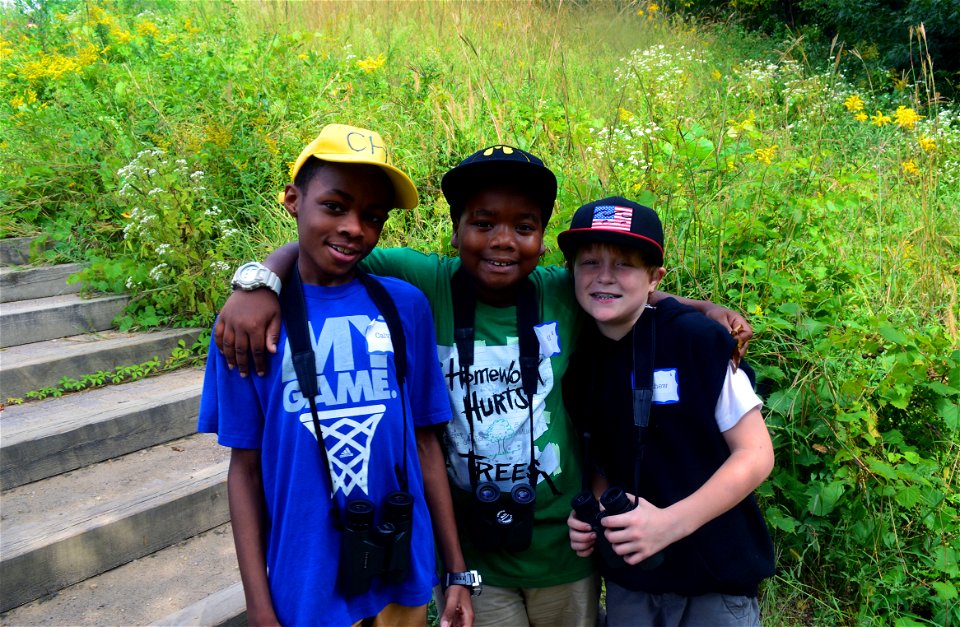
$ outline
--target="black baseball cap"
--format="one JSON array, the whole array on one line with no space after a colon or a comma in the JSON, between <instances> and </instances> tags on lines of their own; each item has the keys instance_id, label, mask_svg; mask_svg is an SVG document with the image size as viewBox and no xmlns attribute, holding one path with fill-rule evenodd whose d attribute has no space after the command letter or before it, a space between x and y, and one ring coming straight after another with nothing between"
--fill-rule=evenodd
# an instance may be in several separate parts
<instances>
[{"instance_id":1,"label":"black baseball cap","mask_svg":"<svg viewBox=\"0 0 960 627\"><path fill-rule=\"evenodd\" d=\"M664 253L664 237L661 221L654 210L621 197L614 196L595 201L582 206L575 212L569 229L559 234L557 239L559 247L568 261L573 261L578 248L584 244L599 243L607 243L639 250L647 262L658 267L663 265Z\"/></svg>"},{"instance_id":2,"label":"black baseball cap","mask_svg":"<svg viewBox=\"0 0 960 627\"><path fill-rule=\"evenodd\" d=\"M475 152L445 174L441 181L441 189L450 207L450 214L454 224L458 221L468 199L482 188L499 183L518 185L540 206L542 221L544 228L551 217L557 193L557 180L552 171L546 167L541 159L521 149L504 145L494 145Z\"/></svg>"}]
</instances>

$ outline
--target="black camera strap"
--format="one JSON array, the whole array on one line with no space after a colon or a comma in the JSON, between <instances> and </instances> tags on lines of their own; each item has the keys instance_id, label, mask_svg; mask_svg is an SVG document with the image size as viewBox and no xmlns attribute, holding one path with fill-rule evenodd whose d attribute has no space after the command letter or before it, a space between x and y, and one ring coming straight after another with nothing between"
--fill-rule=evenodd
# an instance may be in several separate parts
<instances>
[{"instance_id":1,"label":"black camera strap","mask_svg":"<svg viewBox=\"0 0 960 627\"><path fill-rule=\"evenodd\" d=\"M634 325L632 342L633 346L632 397L632 410L637 442L634 471L633 494L638 494L642 460L646 444L645 435L649 425L653 392L655 345L656 312L654 307L646 305L643 313Z\"/></svg>"},{"instance_id":2,"label":"black camera strap","mask_svg":"<svg viewBox=\"0 0 960 627\"><path fill-rule=\"evenodd\" d=\"M631 408L636 437L637 447L635 459L633 483L633 494L638 494L642 460L646 444L645 439L646 431L649 426L652 401L655 348L655 307L646 304L643 315L639 317L632 330ZM580 429L581 448L583 459L581 482L583 490L592 491L591 463L593 464L591 434L590 428ZM588 393L591 397L597 393L597 370L593 367L590 371L591 384Z\"/></svg>"},{"instance_id":3,"label":"black camera strap","mask_svg":"<svg viewBox=\"0 0 960 627\"><path fill-rule=\"evenodd\" d=\"M291 351L291 357L302 395L309 403L316 437L319 446L322 465L332 488L333 479L316 404L318 391L315 353L309 335L307 310L298 265L295 261L292 275L280 295L281 312L286 329ZM399 315L394 302L382 284L358 268L355 272L356 278L365 288L374 304L384 318L390 332L403 418L403 466L395 465L394 470L402 491L408 491L407 449L407 414L404 388L407 365L405 337ZM333 520L339 525L339 509L333 500Z\"/></svg>"},{"instance_id":4,"label":"black camera strap","mask_svg":"<svg viewBox=\"0 0 960 627\"><path fill-rule=\"evenodd\" d=\"M559 494L548 475L539 470L535 453L533 404L539 381L539 342L534 327L539 321L536 285L526 276L519 285L516 309L520 359L521 384L528 403L530 442L530 462L528 468L528 478L531 486L535 489L538 475L543 474L554 493ZM453 274L451 283L454 318L454 336L461 371L465 371L466 391L464 407L470 429L471 448L467 455L471 488L475 489L478 483L473 404L469 371L474 362L475 321L476 315L476 287L473 277L462 268Z\"/></svg>"}]
</instances>

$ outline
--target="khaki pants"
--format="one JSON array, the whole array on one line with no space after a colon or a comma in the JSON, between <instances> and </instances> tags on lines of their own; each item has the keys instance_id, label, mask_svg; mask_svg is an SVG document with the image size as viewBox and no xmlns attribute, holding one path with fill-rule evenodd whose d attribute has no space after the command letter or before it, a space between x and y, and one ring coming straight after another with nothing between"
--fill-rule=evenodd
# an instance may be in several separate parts
<instances>
[{"instance_id":1,"label":"khaki pants","mask_svg":"<svg viewBox=\"0 0 960 627\"><path fill-rule=\"evenodd\" d=\"M599 576L592 575L579 581L545 588L503 588L484 585L482 595L472 598L475 617L474 627L558 627L595 627L596 623L599 597ZM434 591L434 597L438 607L438 612L442 615L444 598L438 586Z\"/></svg>"}]
</instances>

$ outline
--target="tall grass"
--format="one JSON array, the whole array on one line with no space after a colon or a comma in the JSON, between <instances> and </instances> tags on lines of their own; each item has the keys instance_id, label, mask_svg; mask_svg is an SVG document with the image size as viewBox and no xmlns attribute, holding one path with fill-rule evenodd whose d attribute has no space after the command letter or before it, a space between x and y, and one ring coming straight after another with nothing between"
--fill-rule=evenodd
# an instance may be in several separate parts
<instances>
[{"instance_id":1,"label":"tall grass","mask_svg":"<svg viewBox=\"0 0 960 627\"><path fill-rule=\"evenodd\" d=\"M581 202L618 193L655 206L667 226L667 289L745 310L758 334L751 347L777 452L777 467L760 496L779 551L779 574L763 588L764 616L768 624L872 622L957 623L957 607L960 348L957 337L957 276L960 272L960 124L954 106L937 99L921 27L911 33L918 61L914 75L887 85L861 84L843 69L863 60L855 50L822 49L799 34L787 40L767 40L729 24L689 22L644 2L247 2L243 3L85 2L66 0L0 8L0 150L0 229L6 235L44 232L58 243L49 255L93 261L84 281L95 287L139 294L123 324L208 323L224 296L231 267L295 237L293 223L275 200L301 147L327 122L341 122L376 128L395 147L394 158L419 184L422 201L417 209L392 215L381 243L449 252L449 223L439 184L442 173L472 151L496 143L516 144L543 157L560 178L559 206L547 233L547 262L561 261L554 239Z\"/></svg>"}]
</instances>

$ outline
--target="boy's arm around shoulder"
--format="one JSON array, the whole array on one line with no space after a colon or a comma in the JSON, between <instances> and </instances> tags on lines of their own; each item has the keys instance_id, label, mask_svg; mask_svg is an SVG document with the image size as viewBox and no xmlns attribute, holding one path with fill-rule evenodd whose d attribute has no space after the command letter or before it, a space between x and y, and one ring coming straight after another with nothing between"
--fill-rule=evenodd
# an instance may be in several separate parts
<instances>
[{"instance_id":1,"label":"boy's arm around shoulder","mask_svg":"<svg viewBox=\"0 0 960 627\"><path fill-rule=\"evenodd\" d=\"M253 625L279 625L272 603L266 568L266 511L264 502L259 450L233 448L231 454L228 476L228 498L238 563L246 602L248 624Z\"/></svg>"},{"instance_id":2,"label":"boy's arm around shoulder","mask_svg":"<svg viewBox=\"0 0 960 627\"><path fill-rule=\"evenodd\" d=\"M737 312L709 301L689 299L657 290L651 294L649 303L654 306L664 298L673 298L682 304L693 308L709 318L721 324L737 341L737 349L732 356L735 368L739 365L740 360L746 355L748 345L753 336L753 331L752 327L743 315Z\"/></svg>"},{"instance_id":3,"label":"boy's arm around shoulder","mask_svg":"<svg viewBox=\"0 0 960 627\"><path fill-rule=\"evenodd\" d=\"M231 369L238 367L242 376L247 376L249 369L248 355L252 354L255 372L261 376L266 373L267 353L276 353L282 319L278 297L271 289L262 288L249 291L235 290L223 305L214 329L214 341ZM285 284L298 257L299 242L292 242L279 247L264 260L264 264L281 278L281 285Z\"/></svg>"}]
</instances>

